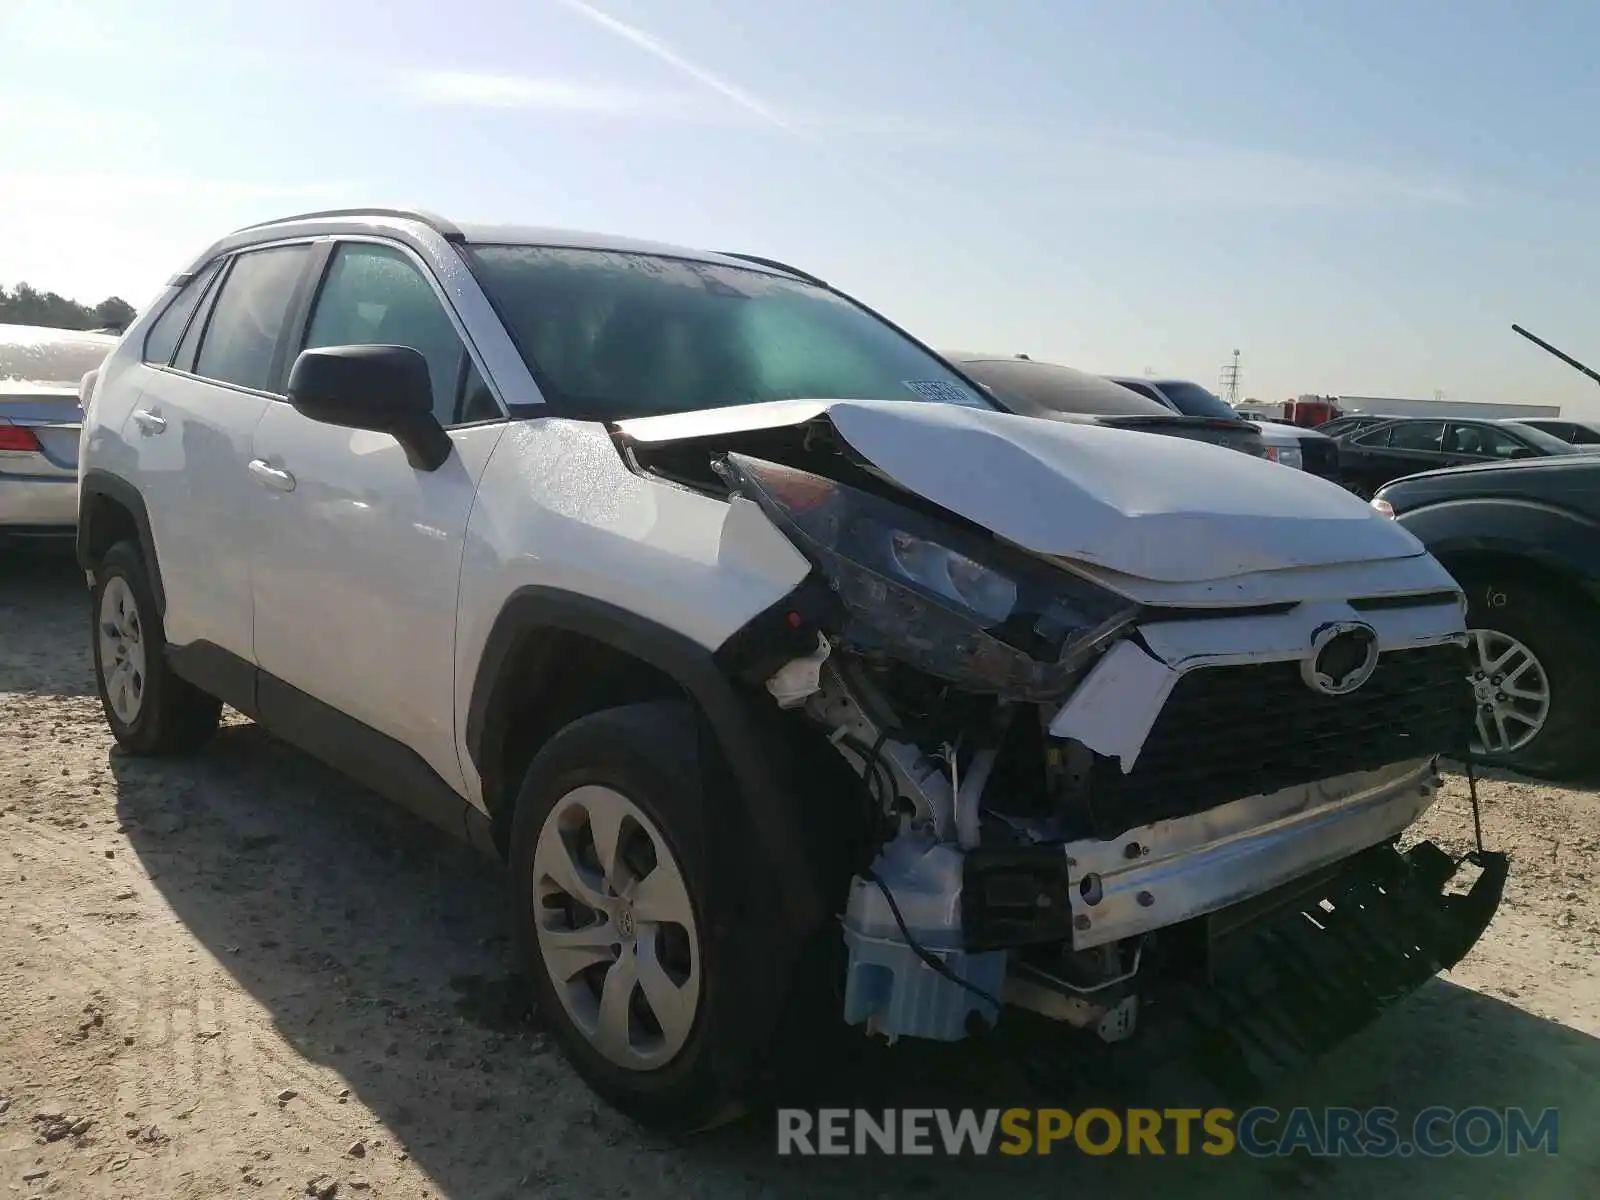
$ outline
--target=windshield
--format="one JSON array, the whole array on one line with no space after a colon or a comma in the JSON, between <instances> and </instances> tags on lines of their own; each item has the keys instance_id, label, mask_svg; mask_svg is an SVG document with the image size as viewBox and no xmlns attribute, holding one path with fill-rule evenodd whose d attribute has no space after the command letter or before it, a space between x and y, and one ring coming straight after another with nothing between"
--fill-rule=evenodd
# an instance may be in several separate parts
<instances>
[{"instance_id":1,"label":"windshield","mask_svg":"<svg viewBox=\"0 0 1600 1200\"><path fill-rule=\"evenodd\" d=\"M1582 453L1585 448L1568 442L1543 430L1517 422L1509 421L1502 423L1518 436L1547 454Z\"/></svg>"},{"instance_id":2,"label":"windshield","mask_svg":"<svg viewBox=\"0 0 1600 1200\"><path fill-rule=\"evenodd\" d=\"M42 329L8 330L8 335L0 339L0 380L19 381L41 384L77 386L84 375L101 365L115 343L111 339L85 338L61 331Z\"/></svg>"},{"instance_id":3,"label":"windshield","mask_svg":"<svg viewBox=\"0 0 1600 1200\"><path fill-rule=\"evenodd\" d=\"M617 419L800 398L946 402L989 409L994 406L937 358L867 311L823 288L767 272L645 254L520 245L470 247L467 252L484 289L541 388L562 410L595 419Z\"/></svg>"},{"instance_id":4,"label":"windshield","mask_svg":"<svg viewBox=\"0 0 1600 1200\"><path fill-rule=\"evenodd\" d=\"M1183 414L1191 416L1235 420L1239 417L1223 400L1199 385L1184 381L1163 381L1156 385Z\"/></svg>"}]
</instances>

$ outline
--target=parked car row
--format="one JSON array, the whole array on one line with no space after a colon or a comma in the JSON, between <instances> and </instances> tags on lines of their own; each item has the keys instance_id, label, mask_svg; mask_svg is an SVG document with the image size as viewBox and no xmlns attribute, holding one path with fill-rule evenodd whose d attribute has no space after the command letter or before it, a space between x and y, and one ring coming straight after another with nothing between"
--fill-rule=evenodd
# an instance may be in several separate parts
<instances>
[{"instance_id":1,"label":"parked car row","mask_svg":"<svg viewBox=\"0 0 1600 1200\"><path fill-rule=\"evenodd\" d=\"M1263 421L1250 421L1258 429L1268 450L1267 457L1283 465L1304 470L1325 478L1339 478L1339 462L1332 440L1320 432L1294 425ZM1173 410L1195 416L1238 416L1220 397L1192 381L1111 377L1122 387L1152 398Z\"/></svg>"},{"instance_id":2,"label":"parked car row","mask_svg":"<svg viewBox=\"0 0 1600 1200\"><path fill-rule=\"evenodd\" d=\"M1055 1062L1185 1044L1232 1091L1331 1047L1470 950L1499 906L1507 858L1482 849L1470 891L1451 885L1458 864L1430 842L1401 852L1398 839L1438 795L1440 755L1464 752L1475 725L1462 588L1411 534L1344 488L1268 461L1262 427L1047 363L935 352L814 275L768 259L551 230L459 225L418 212L347 210L285 218L226 235L188 264L119 342L86 391L76 546L92 585L91 651L110 732L131 755L194 752L213 735L224 703L466 839L506 866L511 925L552 1036L596 1091L645 1122L696 1129L728 1118L763 1079L811 1053L813 1029L953 1041L1024 1008L1053 1021L1036 1048Z\"/></svg>"},{"instance_id":3,"label":"parked car row","mask_svg":"<svg viewBox=\"0 0 1600 1200\"><path fill-rule=\"evenodd\" d=\"M77 520L77 464L81 424L80 385L85 375L97 368L118 340L101 334L0 324L0 540L70 537Z\"/></svg>"},{"instance_id":4,"label":"parked car row","mask_svg":"<svg viewBox=\"0 0 1600 1200\"><path fill-rule=\"evenodd\" d=\"M1269 457L1264 439L1252 423L1240 419L1228 409L1220 414L1186 414L1157 401L1134 395L1109 380L1060 365L1014 356L986 355L946 350L942 355L976 381L1005 411L1039 418L1169 435L1215 444L1263 458Z\"/></svg>"},{"instance_id":5,"label":"parked car row","mask_svg":"<svg viewBox=\"0 0 1600 1200\"><path fill-rule=\"evenodd\" d=\"M1565 441L1527 423L1502 420L1395 418L1372 425L1347 427L1336 439L1340 473L1345 484L1360 495L1371 497L1379 487L1404 476L1430 470L1483 463L1591 453L1586 447Z\"/></svg>"}]
</instances>

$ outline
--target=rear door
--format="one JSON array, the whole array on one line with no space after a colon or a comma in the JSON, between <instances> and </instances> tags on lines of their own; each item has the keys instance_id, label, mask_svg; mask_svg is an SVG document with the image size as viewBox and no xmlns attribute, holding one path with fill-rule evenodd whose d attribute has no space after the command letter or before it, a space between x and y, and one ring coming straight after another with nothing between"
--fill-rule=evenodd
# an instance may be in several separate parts
<instances>
[{"instance_id":1,"label":"rear door","mask_svg":"<svg viewBox=\"0 0 1600 1200\"><path fill-rule=\"evenodd\" d=\"M248 662L253 656L249 547L258 534L259 497L248 469L253 431L283 383L285 334L297 306L303 306L314 247L306 241L241 251L194 283L207 285L191 302L182 292L173 305L193 305L185 320L153 325L145 349L149 371L122 437L136 449L138 472L166 594L165 630L173 645L206 643Z\"/></svg>"}]
</instances>

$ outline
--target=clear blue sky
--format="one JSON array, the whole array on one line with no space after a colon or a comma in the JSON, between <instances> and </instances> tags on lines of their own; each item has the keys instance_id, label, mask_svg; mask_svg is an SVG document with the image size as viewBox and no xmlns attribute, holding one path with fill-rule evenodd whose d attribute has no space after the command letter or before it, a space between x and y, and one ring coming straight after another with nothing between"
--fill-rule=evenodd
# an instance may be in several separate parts
<instances>
[{"instance_id":1,"label":"clear blue sky","mask_svg":"<svg viewBox=\"0 0 1600 1200\"><path fill-rule=\"evenodd\" d=\"M593 0L282 0L244 5L228 0L7 0L0 18L0 282L24 280L89 301L117 292L142 306L183 259L228 228L288 211L355 203L418 204L458 217L572 226L780 256L822 274L940 346L1025 352L1095 370L1179 374L1213 386L1231 349L1242 350L1244 394L1269 400L1309 391L1548 402L1600 416L1600 388L1510 333L1512 320L1600 364L1600 68L1600 3L1330 0L989 0Z\"/></svg>"}]
</instances>

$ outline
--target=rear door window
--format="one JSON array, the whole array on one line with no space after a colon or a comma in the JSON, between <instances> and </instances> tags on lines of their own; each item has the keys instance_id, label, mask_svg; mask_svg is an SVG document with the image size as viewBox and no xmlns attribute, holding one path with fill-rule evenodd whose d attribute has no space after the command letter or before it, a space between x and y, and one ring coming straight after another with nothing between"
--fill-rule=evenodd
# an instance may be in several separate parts
<instances>
[{"instance_id":1,"label":"rear door window","mask_svg":"<svg viewBox=\"0 0 1600 1200\"><path fill-rule=\"evenodd\" d=\"M293 244L244 253L235 257L213 306L201 339L194 372L201 376L253 390L276 391L275 370L278 346L311 247Z\"/></svg>"}]
</instances>

